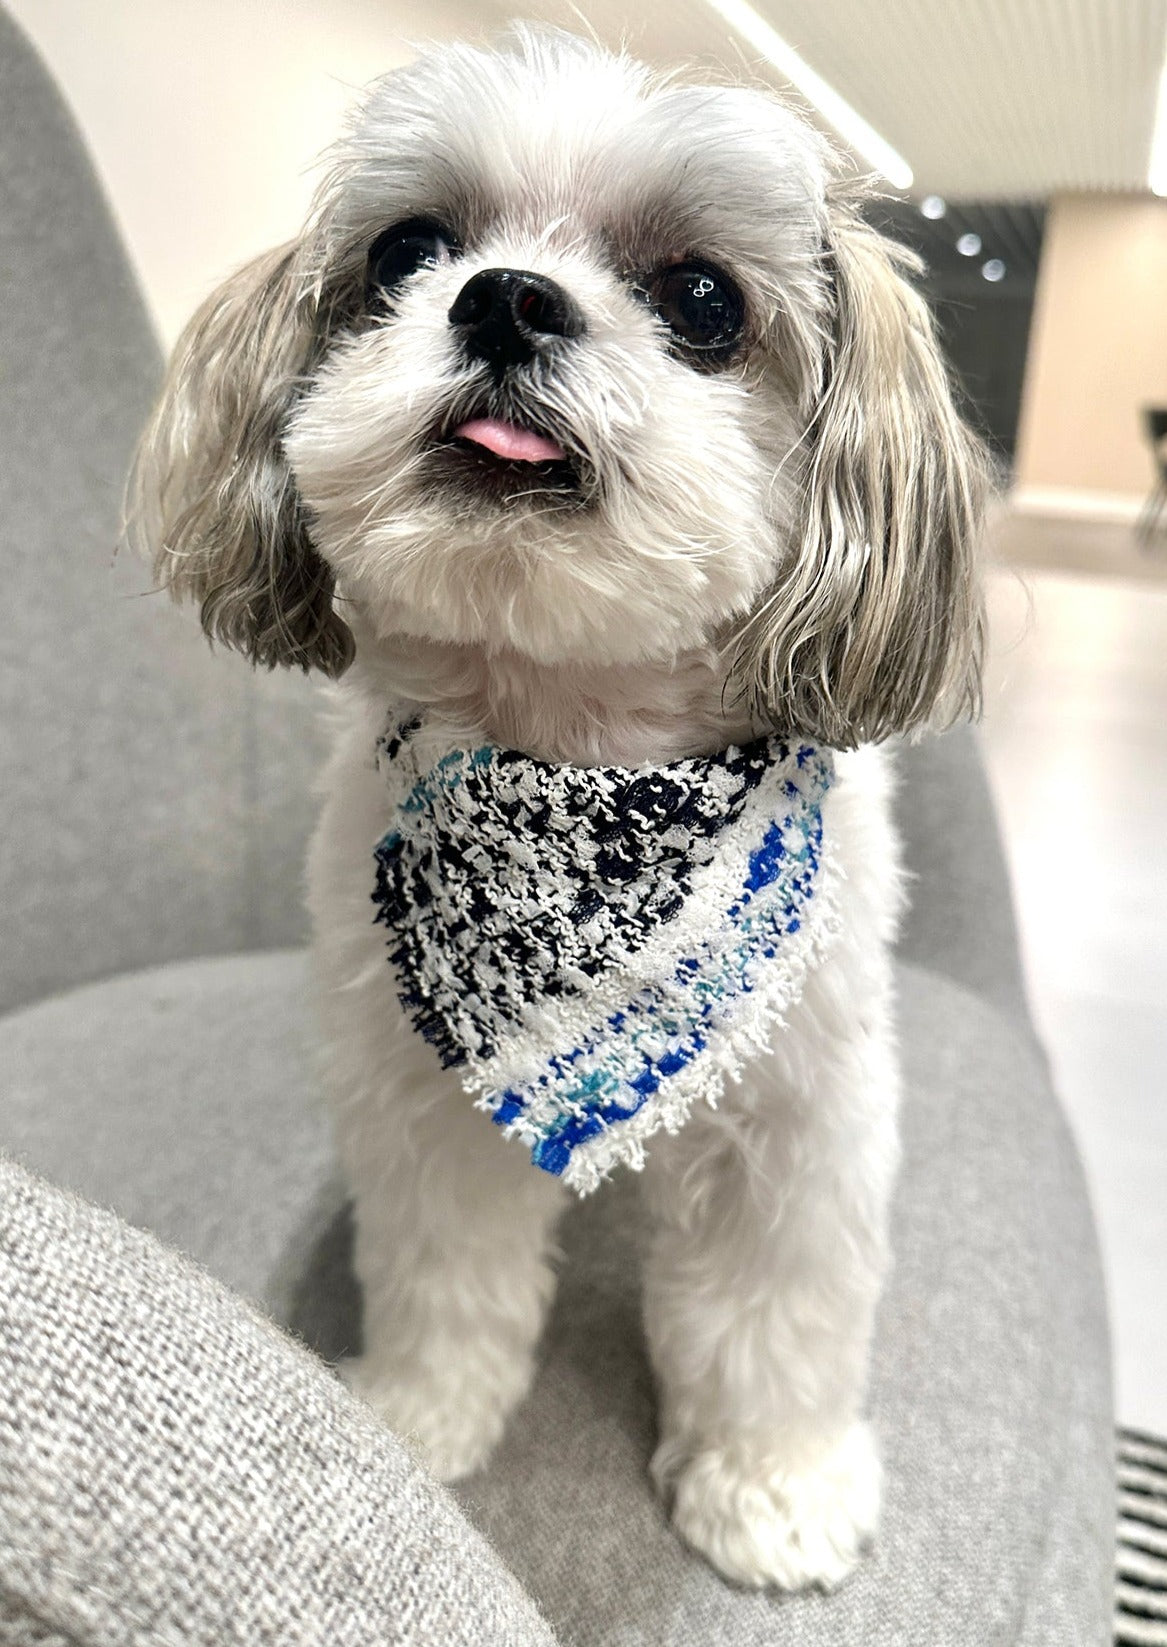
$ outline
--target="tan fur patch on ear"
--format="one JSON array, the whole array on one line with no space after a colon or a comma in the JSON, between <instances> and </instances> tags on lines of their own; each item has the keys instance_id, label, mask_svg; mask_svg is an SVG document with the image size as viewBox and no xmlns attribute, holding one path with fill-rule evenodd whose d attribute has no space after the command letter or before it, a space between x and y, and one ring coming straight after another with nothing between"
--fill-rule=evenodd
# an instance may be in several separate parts
<instances>
[{"instance_id":1,"label":"tan fur patch on ear","mask_svg":"<svg viewBox=\"0 0 1167 1647\"><path fill-rule=\"evenodd\" d=\"M733 678L761 722L795 728L839 749L979 713L984 622L977 557L990 478L989 456L957 412L926 303L900 272L915 260L862 222L850 207L835 207L827 255L835 309L824 365L824 389L806 437L805 498L799 533L770 593L741 632Z\"/></svg>"},{"instance_id":2,"label":"tan fur patch on ear","mask_svg":"<svg viewBox=\"0 0 1167 1647\"><path fill-rule=\"evenodd\" d=\"M333 606L334 576L312 545L302 505L282 448L283 426L321 342L320 301L298 271L296 245L271 251L248 265L211 296L190 322L176 347L157 408L141 441L131 478L128 533L152 559L156 577L177 599L198 601L205 632L265 666L294 665L339 676L353 658L353 638Z\"/></svg>"}]
</instances>

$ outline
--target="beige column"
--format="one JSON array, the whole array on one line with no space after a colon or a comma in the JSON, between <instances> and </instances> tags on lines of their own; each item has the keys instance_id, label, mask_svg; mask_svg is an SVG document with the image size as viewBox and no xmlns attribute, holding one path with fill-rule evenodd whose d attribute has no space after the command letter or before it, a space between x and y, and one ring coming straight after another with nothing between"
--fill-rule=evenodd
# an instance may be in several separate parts
<instances>
[{"instance_id":1,"label":"beige column","mask_svg":"<svg viewBox=\"0 0 1167 1647\"><path fill-rule=\"evenodd\" d=\"M1056 509L1056 494L1065 492L1064 507L1088 512L1092 496L1103 513L1120 511L1124 498L1132 509L1152 485L1153 467L1141 424L1142 408L1149 403L1167 405L1167 201L1147 194L1070 194L1054 197L1048 216L1029 346L1016 465L1018 498L1034 507L1045 494Z\"/></svg>"}]
</instances>

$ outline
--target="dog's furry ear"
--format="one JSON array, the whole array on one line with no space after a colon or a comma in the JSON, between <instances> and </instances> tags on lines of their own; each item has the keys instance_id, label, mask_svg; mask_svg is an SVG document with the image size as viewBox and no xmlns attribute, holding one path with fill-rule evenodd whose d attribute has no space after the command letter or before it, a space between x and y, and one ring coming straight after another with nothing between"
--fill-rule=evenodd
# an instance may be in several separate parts
<instances>
[{"instance_id":1,"label":"dog's furry ear","mask_svg":"<svg viewBox=\"0 0 1167 1647\"><path fill-rule=\"evenodd\" d=\"M759 721L807 733L838 749L979 713L984 622L976 559L990 474L986 453L956 412L926 303L899 271L916 260L841 207L824 250L831 308L819 400L806 440L800 525L772 591L742 632L736 676Z\"/></svg>"},{"instance_id":2,"label":"dog's furry ear","mask_svg":"<svg viewBox=\"0 0 1167 1647\"><path fill-rule=\"evenodd\" d=\"M295 247L285 247L254 260L212 295L189 323L175 350L159 403L140 443L130 483L128 533L153 559L156 578L178 598L198 601L206 634L245 653L255 664L312 666L338 676L352 659L351 632L333 609L333 574L310 542L304 510L281 446L287 418L321 347L320 296L297 275Z\"/></svg>"}]
</instances>

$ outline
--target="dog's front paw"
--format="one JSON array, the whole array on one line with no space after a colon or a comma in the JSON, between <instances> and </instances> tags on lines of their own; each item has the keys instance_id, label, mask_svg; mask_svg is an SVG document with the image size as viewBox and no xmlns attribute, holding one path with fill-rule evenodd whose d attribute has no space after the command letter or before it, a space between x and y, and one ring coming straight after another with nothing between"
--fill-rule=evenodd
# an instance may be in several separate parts
<instances>
[{"instance_id":1,"label":"dog's front paw","mask_svg":"<svg viewBox=\"0 0 1167 1647\"><path fill-rule=\"evenodd\" d=\"M865 1424L857 1424L812 1463L789 1469L762 1455L755 1464L741 1448L710 1448L693 1453L676 1468L676 1444L665 1440L654 1461L654 1474L673 1483L673 1523L682 1537L728 1579L757 1589L771 1584L786 1590L835 1586L853 1569L878 1520L882 1472L871 1432Z\"/></svg>"},{"instance_id":2,"label":"dog's front paw","mask_svg":"<svg viewBox=\"0 0 1167 1647\"><path fill-rule=\"evenodd\" d=\"M455 1482L473 1473L486 1463L502 1435L507 1412L496 1391L460 1379L423 1381L380 1369L365 1356L342 1361L336 1369L346 1385L375 1411L382 1421L410 1447L420 1462L441 1482Z\"/></svg>"}]
</instances>

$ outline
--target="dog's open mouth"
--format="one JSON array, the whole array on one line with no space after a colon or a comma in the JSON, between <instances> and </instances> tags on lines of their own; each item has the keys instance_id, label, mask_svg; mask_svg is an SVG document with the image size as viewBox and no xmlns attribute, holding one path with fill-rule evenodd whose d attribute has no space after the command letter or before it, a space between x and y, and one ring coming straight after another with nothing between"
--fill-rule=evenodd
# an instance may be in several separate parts
<instances>
[{"instance_id":1,"label":"dog's open mouth","mask_svg":"<svg viewBox=\"0 0 1167 1647\"><path fill-rule=\"evenodd\" d=\"M555 439L530 425L488 415L476 416L440 430L434 437L434 449L441 454L443 473L480 487L503 501L548 491L582 496L583 486L579 465Z\"/></svg>"}]
</instances>

